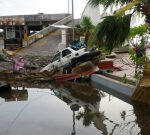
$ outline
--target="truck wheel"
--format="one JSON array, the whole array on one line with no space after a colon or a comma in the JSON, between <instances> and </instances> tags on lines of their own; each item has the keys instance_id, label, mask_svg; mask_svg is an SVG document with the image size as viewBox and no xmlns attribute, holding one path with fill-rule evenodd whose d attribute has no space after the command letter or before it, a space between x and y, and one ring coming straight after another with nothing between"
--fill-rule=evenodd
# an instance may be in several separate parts
<instances>
[{"instance_id":1,"label":"truck wheel","mask_svg":"<svg viewBox=\"0 0 150 135\"><path fill-rule=\"evenodd\" d=\"M71 73L72 69L71 67L68 67L63 69L63 73L66 74Z\"/></svg>"},{"instance_id":2,"label":"truck wheel","mask_svg":"<svg viewBox=\"0 0 150 135\"><path fill-rule=\"evenodd\" d=\"M73 59L71 61L71 67L75 67L76 65L76 61L77 60Z\"/></svg>"}]
</instances>

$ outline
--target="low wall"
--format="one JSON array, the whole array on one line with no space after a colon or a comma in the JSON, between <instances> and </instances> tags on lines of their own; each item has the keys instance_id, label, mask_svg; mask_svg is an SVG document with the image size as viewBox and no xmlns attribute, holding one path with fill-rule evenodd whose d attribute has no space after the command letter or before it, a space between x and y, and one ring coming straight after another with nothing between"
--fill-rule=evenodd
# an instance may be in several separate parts
<instances>
[{"instance_id":1,"label":"low wall","mask_svg":"<svg viewBox=\"0 0 150 135\"><path fill-rule=\"evenodd\" d=\"M126 100L127 100L126 102L130 103L131 101L130 102L130 97L131 97L134 91L135 87L135 86L129 84L125 84L110 78L106 77L102 75L97 74L93 74L91 77L91 81L94 86L101 90L105 90L104 91L111 94L112 95L114 95L119 98L125 101Z\"/></svg>"}]
</instances>

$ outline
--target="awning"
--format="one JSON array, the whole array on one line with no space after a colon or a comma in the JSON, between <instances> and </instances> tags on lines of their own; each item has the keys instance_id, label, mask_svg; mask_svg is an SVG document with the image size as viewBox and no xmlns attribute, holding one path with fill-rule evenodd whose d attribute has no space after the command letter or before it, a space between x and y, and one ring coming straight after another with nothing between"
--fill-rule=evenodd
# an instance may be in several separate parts
<instances>
[{"instance_id":1,"label":"awning","mask_svg":"<svg viewBox=\"0 0 150 135\"><path fill-rule=\"evenodd\" d=\"M73 28L66 25L51 25L51 26L62 29L66 29Z\"/></svg>"}]
</instances>

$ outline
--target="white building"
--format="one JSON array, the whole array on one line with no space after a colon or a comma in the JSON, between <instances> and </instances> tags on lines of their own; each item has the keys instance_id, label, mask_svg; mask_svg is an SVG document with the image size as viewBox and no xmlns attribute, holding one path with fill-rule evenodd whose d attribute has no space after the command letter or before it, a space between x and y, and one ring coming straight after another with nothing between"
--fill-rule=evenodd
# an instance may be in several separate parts
<instances>
[{"instance_id":1,"label":"white building","mask_svg":"<svg viewBox=\"0 0 150 135\"><path fill-rule=\"evenodd\" d=\"M120 8L120 6L116 6L108 9L104 12L104 7L102 5L96 6L98 7L91 6L89 2L88 1L87 5L86 5L81 17L81 21L83 17L83 16L87 16L90 17L93 24L96 25L100 22L102 21L102 17L109 15L113 15L113 12ZM144 21L144 17L141 17L139 14L139 17L136 13L132 16L131 23L131 27L132 27L142 24Z\"/></svg>"},{"instance_id":2,"label":"white building","mask_svg":"<svg viewBox=\"0 0 150 135\"><path fill-rule=\"evenodd\" d=\"M93 25L97 25L99 23L100 17L100 7L99 6L95 7L92 6L88 3L90 2L88 2L84 9L83 14L82 12L81 21L83 17L86 16L90 17L93 24Z\"/></svg>"}]
</instances>

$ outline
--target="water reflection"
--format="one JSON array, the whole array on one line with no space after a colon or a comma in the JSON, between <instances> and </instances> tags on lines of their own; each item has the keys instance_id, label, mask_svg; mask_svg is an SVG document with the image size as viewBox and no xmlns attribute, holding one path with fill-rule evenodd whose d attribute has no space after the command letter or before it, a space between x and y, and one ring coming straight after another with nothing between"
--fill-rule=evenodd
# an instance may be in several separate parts
<instances>
[{"instance_id":1,"label":"water reflection","mask_svg":"<svg viewBox=\"0 0 150 135\"><path fill-rule=\"evenodd\" d=\"M22 89L18 90L20 89L16 88L6 87L8 88L4 88L0 90L0 97L4 99L6 101L4 102L18 101L24 101L28 100L28 93L26 89L24 88L26 87L22 87Z\"/></svg>"},{"instance_id":2,"label":"water reflection","mask_svg":"<svg viewBox=\"0 0 150 135\"><path fill-rule=\"evenodd\" d=\"M82 124L86 127L88 127L92 125L93 124L98 130L102 131L102 134L107 135L123 134L124 135L135 135L139 134L144 135L149 135L150 133L150 108L149 106L137 103L132 103L132 105L130 105L126 103L124 103L118 99L111 96L111 95L107 94L102 91L88 86L84 84L67 83L62 85L61 84L57 84L53 85L53 90L56 96L60 99L68 104L73 112L73 122L75 125L75 117L77 121L78 120L82 120ZM78 109L82 107L83 109L81 110ZM75 134L75 131L72 133ZM102 101L101 103L101 99L103 99ZM117 112L117 116L115 116L116 114ZM74 125L73 128L74 130Z\"/></svg>"},{"instance_id":3,"label":"water reflection","mask_svg":"<svg viewBox=\"0 0 150 135\"><path fill-rule=\"evenodd\" d=\"M30 134L35 135L50 135L48 134L57 135L92 135L90 134L99 135L139 135L137 134L146 135L150 135L150 107L146 105L135 103L128 104L117 98L93 87L88 84L68 82L63 84L57 83L51 84L47 83L45 84L35 84L35 87L41 86L38 88L27 88L25 85L27 84L19 85L13 85L9 90L0 91L0 101L4 100L3 104L0 104L0 135L15 135L19 134L24 135ZM33 83L31 86L34 87Z\"/></svg>"},{"instance_id":4,"label":"water reflection","mask_svg":"<svg viewBox=\"0 0 150 135\"><path fill-rule=\"evenodd\" d=\"M67 103L70 107L73 112L73 130L72 134L75 134L75 118L78 120L81 120L81 118L83 122L82 122L85 127L87 127L91 125L93 123L96 128L101 131L106 135L108 134L107 131L106 125L104 123L105 118L104 113L105 112L100 112L99 109L100 105L101 97L105 97L105 95L103 92L96 89L92 87L87 84L74 83L68 82L69 83L57 84L53 84L53 88L52 88L56 96L63 101ZM80 106L84 108L83 111L79 111ZM76 117L75 114L76 111L78 111L76 115Z\"/></svg>"}]
</instances>

